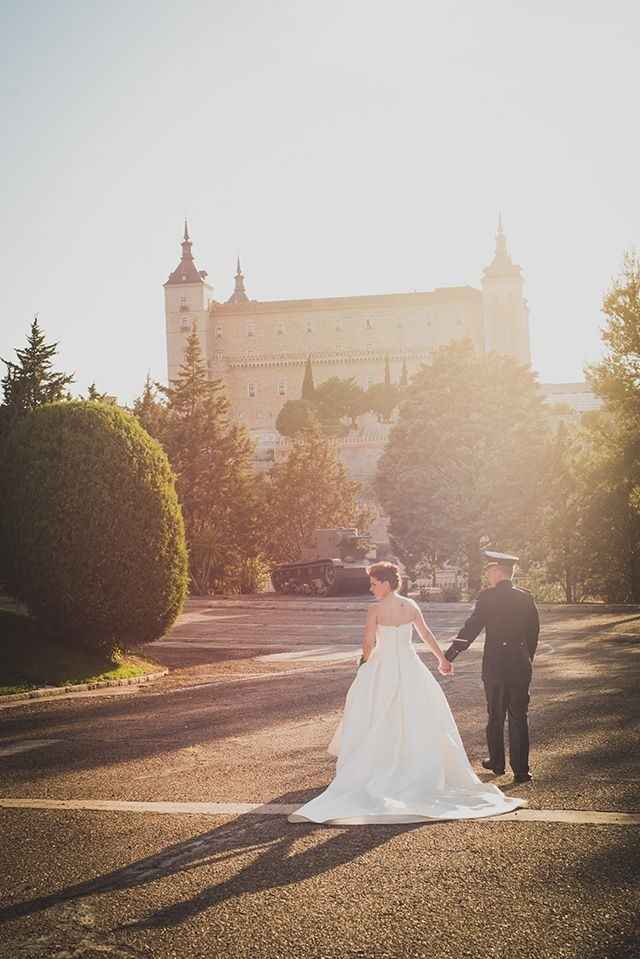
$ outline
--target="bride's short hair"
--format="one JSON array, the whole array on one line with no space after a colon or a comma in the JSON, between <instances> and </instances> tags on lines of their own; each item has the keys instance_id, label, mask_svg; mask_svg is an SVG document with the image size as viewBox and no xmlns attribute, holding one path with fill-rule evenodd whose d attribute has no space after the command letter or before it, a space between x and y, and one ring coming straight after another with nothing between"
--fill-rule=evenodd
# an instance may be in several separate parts
<instances>
[{"instance_id":1,"label":"bride's short hair","mask_svg":"<svg viewBox=\"0 0 640 959\"><path fill-rule=\"evenodd\" d=\"M394 563L383 561L372 565L367 569L367 573L370 577L374 577L378 582L388 582L394 591L400 586L400 580L399 567Z\"/></svg>"}]
</instances>

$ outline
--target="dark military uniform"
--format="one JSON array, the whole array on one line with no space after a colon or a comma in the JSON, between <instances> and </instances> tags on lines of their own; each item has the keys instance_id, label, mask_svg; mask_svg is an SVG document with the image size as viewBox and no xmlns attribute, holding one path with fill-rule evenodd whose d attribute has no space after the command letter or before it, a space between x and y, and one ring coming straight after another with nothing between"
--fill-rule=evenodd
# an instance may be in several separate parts
<instances>
[{"instance_id":1,"label":"dark military uniform","mask_svg":"<svg viewBox=\"0 0 640 959\"><path fill-rule=\"evenodd\" d=\"M484 628L486 633L482 667L482 679L484 684L488 710L487 739L490 760L493 770L505 769L504 724L508 714L510 764L516 777L527 777L529 770L528 703L533 661L538 642L539 630L539 615L531 594L527 590L513 586L512 580L504 579L493 588L485 589L479 594L474 609L445 655L452 662L460 652L466 650Z\"/></svg>"}]
</instances>

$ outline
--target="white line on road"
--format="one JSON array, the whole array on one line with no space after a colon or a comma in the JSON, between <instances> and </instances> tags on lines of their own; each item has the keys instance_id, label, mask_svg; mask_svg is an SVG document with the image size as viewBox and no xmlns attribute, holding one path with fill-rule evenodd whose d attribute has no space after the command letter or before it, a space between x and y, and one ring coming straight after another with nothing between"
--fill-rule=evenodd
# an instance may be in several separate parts
<instances>
[{"instance_id":1,"label":"white line on road","mask_svg":"<svg viewBox=\"0 0 640 959\"><path fill-rule=\"evenodd\" d=\"M174 815L200 815L221 816L241 814L286 816L301 808L299 804L287 805L283 804L182 802L146 802L103 800L64 800L0 798L0 808L11 808L73 810L92 810L116 812L154 813ZM582 810L525 809L506 814L474 820L463 820L467 822L511 821L526 822L549 822L575 824L640 825L640 813L628 813Z\"/></svg>"},{"instance_id":2,"label":"white line on road","mask_svg":"<svg viewBox=\"0 0 640 959\"><path fill-rule=\"evenodd\" d=\"M13 755L32 750L37 748L49 746L61 741L60 739L37 740L34 739L8 746L0 746L0 757Z\"/></svg>"}]
</instances>

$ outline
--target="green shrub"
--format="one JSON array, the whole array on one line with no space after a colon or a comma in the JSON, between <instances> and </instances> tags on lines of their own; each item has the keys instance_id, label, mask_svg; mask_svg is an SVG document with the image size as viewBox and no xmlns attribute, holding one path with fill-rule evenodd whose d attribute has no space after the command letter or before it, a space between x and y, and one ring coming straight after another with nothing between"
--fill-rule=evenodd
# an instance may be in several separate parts
<instances>
[{"instance_id":1,"label":"green shrub","mask_svg":"<svg viewBox=\"0 0 640 959\"><path fill-rule=\"evenodd\" d=\"M0 577L9 593L26 604L43 629L62 641L95 649L126 648L158 638L171 626L182 606L187 591L187 558L182 517L174 486L174 478L165 453L132 416L113 406L89 400L46 404L22 419L8 437L0 470Z\"/></svg>"}]
</instances>

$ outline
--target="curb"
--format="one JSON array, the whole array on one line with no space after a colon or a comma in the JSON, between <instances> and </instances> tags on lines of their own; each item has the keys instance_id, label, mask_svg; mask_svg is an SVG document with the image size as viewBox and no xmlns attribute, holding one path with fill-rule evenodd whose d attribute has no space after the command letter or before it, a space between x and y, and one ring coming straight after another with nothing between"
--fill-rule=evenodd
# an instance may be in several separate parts
<instances>
[{"instance_id":1,"label":"curb","mask_svg":"<svg viewBox=\"0 0 640 959\"><path fill-rule=\"evenodd\" d=\"M158 679L168 674L169 670L165 669L159 672L149 673L138 676L119 679L99 681L92 683L69 684L58 687L43 687L18 693L0 696L0 705L11 702L26 701L43 697L62 696L72 692L130 685L139 685L152 680Z\"/></svg>"}]
</instances>

